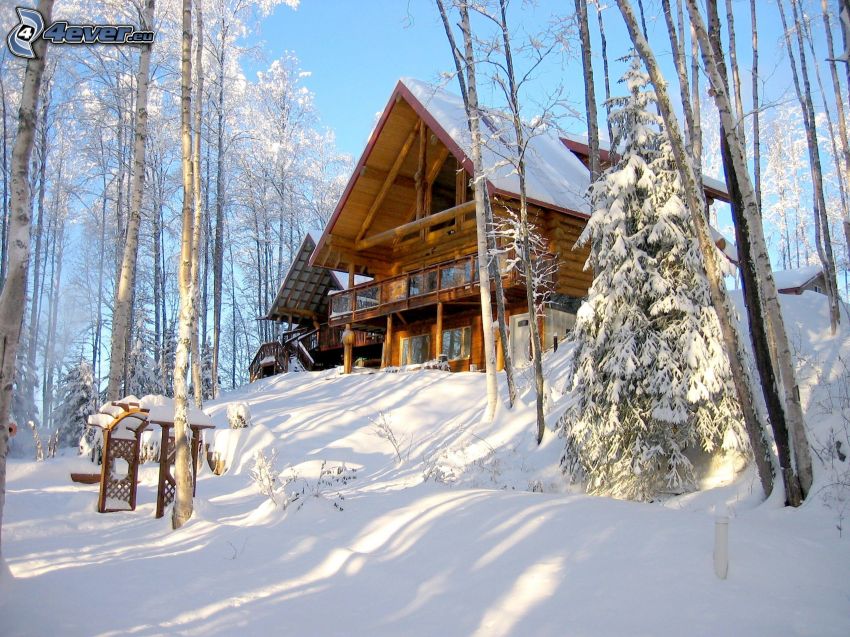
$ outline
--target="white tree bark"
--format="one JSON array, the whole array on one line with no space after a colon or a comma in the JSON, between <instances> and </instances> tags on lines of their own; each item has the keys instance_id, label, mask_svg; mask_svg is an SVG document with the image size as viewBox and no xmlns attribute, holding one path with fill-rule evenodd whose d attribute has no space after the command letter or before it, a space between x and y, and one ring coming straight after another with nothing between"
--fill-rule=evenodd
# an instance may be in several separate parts
<instances>
[{"instance_id":1,"label":"white tree bark","mask_svg":"<svg viewBox=\"0 0 850 637\"><path fill-rule=\"evenodd\" d=\"M512 407L516 399L516 392L512 356L510 351L508 333L506 322L504 290L497 260L491 260L491 275L494 279L498 325L503 356L504 370L507 382L509 406ZM463 73L464 59L456 44L454 36L448 20L448 16L442 0L436 0L437 5L448 41L452 52L461 93L467 114L469 110L468 94ZM494 220L489 198L485 202L485 223L487 228L494 228ZM492 233L488 233L488 252L495 253L497 249Z\"/></svg>"},{"instance_id":2,"label":"white tree bark","mask_svg":"<svg viewBox=\"0 0 850 637\"><path fill-rule=\"evenodd\" d=\"M173 529L179 528L189 520L193 511L193 482L189 441L189 409L186 377L191 340L193 308L192 262L193 232L193 187L191 121L192 47L191 0L182 0L183 17L182 23L181 72L181 130L183 198L181 247L179 277L179 290L180 302L178 334L173 383L175 411L174 415L175 453L174 475L176 483L175 497L172 518Z\"/></svg>"},{"instance_id":3,"label":"white tree bark","mask_svg":"<svg viewBox=\"0 0 850 637\"><path fill-rule=\"evenodd\" d=\"M807 440L792 356L780 308L764 236L761 215L748 171L744 146L737 134L736 121L727 89L720 73L705 25L695 0L687 0L689 13L694 27L721 121L744 206L742 212L750 229L751 249L759 283L764 312L767 317L776 348L775 352L784 394L786 423L792 440L797 471L804 498L812 484L812 466L809 444Z\"/></svg>"},{"instance_id":4,"label":"white tree bark","mask_svg":"<svg viewBox=\"0 0 850 637\"><path fill-rule=\"evenodd\" d=\"M533 270L532 257L529 236L529 229L525 165L524 156L527 144L521 119L518 88L514 70L512 53L506 15L506 0L500 0L499 5L505 67L509 90L509 104L514 130L516 149L516 167L519 179L520 201L520 258L523 266L528 309L536 394L536 439L538 446L542 441L545 428L545 420L543 408L544 394L544 382L542 364L542 346L538 323L537 305L535 301L535 289L537 282ZM598 146L598 133L596 121L595 99L592 86L592 71L587 66L585 70L586 94L586 101L588 108L588 127L590 134L591 173L594 179L598 176L599 167ZM585 4L583 8L583 41L590 47ZM577 13L585 0L576 0ZM583 63L590 65L589 52L587 57L583 56Z\"/></svg>"},{"instance_id":5,"label":"white tree bark","mask_svg":"<svg viewBox=\"0 0 850 637\"><path fill-rule=\"evenodd\" d=\"M487 404L484 419L489 422L494 418L498 401L498 390L496 374L496 361L489 272L485 201L488 196L482 160L480 127L474 57L472 45L472 36L469 17L469 8L466 2L460 2L461 24L464 40L466 76L469 106L468 116L472 143L471 153L474 170L474 198L476 206L476 218L479 283L486 372Z\"/></svg>"},{"instance_id":6,"label":"white tree bark","mask_svg":"<svg viewBox=\"0 0 850 637\"><path fill-rule=\"evenodd\" d=\"M135 134L131 180L131 200L126 239L114 305L110 355L109 379L107 391L107 400L116 400L121 397L123 380L125 375L127 337L130 326L131 308L135 284L142 199L144 191L147 126L147 102L152 44L142 45L136 79L136 109ZM155 0L147 0L140 27L143 30L150 30L153 25L155 9Z\"/></svg>"},{"instance_id":7,"label":"white tree bark","mask_svg":"<svg viewBox=\"0 0 850 637\"><path fill-rule=\"evenodd\" d=\"M633 10L628 0L617 0L617 4L624 18L632 40L646 67L656 92L659 105L681 175L687 204L691 212L697 234L697 240L704 255L711 299L718 317L726 351L732 370L732 376L765 495L769 495L773 486L772 472L762 426L755 411L751 378L747 367L740 335L736 327L718 263L717 251L711 237L707 221L704 214L705 202L702 186L696 179L694 167L686 151L685 146L667 89L667 85L659 69L654 53L641 33Z\"/></svg>"},{"instance_id":8,"label":"white tree bark","mask_svg":"<svg viewBox=\"0 0 850 637\"><path fill-rule=\"evenodd\" d=\"M195 71L196 75L195 91L196 95L194 118L195 122L193 144L193 190L194 210L192 248L192 281L193 291L191 357L194 402L197 409L203 406L203 390L201 349L199 343L199 320L200 302L199 285L200 257L199 253L203 214L203 200L201 190L201 136L203 93L203 31L202 0L196 0L196 23L197 27Z\"/></svg>"},{"instance_id":9,"label":"white tree bark","mask_svg":"<svg viewBox=\"0 0 850 637\"><path fill-rule=\"evenodd\" d=\"M18 118L18 131L12 153L10 218L8 224L7 278L0 293L0 562L2 562L2 518L5 502L6 466L9 432L9 417L15 372L15 362L25 308L25 294L29 260L31 220L31 206L29 184L30 158L34 141L38 97L45 65L46 41L39 39L33 46L36 57L27 61ZM51 23L53 0L40 0L37 7L46 23Z\"/></svg>"}]
</instances>

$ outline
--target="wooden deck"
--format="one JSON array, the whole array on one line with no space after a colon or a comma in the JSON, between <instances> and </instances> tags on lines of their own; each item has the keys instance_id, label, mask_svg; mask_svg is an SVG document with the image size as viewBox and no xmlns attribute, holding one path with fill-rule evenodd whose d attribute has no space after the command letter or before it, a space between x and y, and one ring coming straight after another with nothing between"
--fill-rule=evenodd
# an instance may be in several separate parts
<instances>
[{"instance_id":1,"label":"wooden deck","mask_svg":"<svg viewBox=\"0 0 850 637\"><path fill-rule=\"evenodd\" d=\"M396 312L448 302L475 298L479 295L477 254L447 261L390 278L358 285L347 290L331 293L329 323L332 327L376 318ZM503 275L504 289L517 289L523 286L518 272L514 269Z\"/></svg>"}]
</instances>

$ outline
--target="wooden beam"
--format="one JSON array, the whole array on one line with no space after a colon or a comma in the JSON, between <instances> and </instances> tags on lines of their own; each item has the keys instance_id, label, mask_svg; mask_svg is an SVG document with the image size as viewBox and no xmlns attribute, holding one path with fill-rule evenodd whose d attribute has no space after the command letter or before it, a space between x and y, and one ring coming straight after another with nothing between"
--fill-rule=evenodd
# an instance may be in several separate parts
<instances>
[{"instance_id":1,"label":"wooden beam","mask_svg":"<svg viewBox=\"0 0 850 637\"><path fill-rule=\"evenodd\" d=\"M459 162L455 161L456 165L455 178L455 205L459 205L465 201L466 201L466 194L468 178L466 171Z\"/></svg>"},{"instance_id":2,"label":"wooden beam","mask_svg":"<svg viewBox=\"0 0 850 637\"><path fill-rule=\"evenodd\" d=\"M435 354L434 358L437 360L442 352L442 342L443 320L443 303L438 301L437 306L436 333L435 344Z\"/></svg>"},{"instance_id":3,"label":"wooden beam","mask_svg":"<svg viewBox=\"0 0 850 637\"><path fill-rule=\"evenodd\" d=\"M406 326L407 325L407 321L406 321L401 313L395 312L396 316L398 317L402 324Z\"/></svg>"},{"instance_id":4,"label":"wooden beam","mask_svg":"<svg viewBox=\"0 0 850 637\"><path fill-rule=\"evenodd\" d=\"M427 156L427 128L423 122L419 128L419 147L417 161L417 170L415 175L416 185L416 218L419 219L423 217L425 213L425 168Z\"/></svg>"},{"instance_id":5,"label":"wooden beam","mask_svg":"<svg viewBox=\"0 0 850 637\"><path fill-rule=\"evenodd\" d=\"M474 201L470 201L446 210L374 235L360 240L356 242L355 247L358 250L365 250L389 241L395 238L399 238L405 235L455 217L474 209L475 205Z\"/></svg>"},{"instance_id":6,"label":"wooden beam","mask_svg":"<svg viewBox=\"0 0 850 637\"><path fill-rule=\"evenodd\" d=\"M383 184L369 210L362 226L354 242L359 242L368 230L378 210L383 202L399 171L416 137L418 131L425 125L420 121L409 134L402 147L385 179Z\"/></svg>"},{"instance_id":7,"label":"wooden beam","mask_svg":"<svg viewBox=\"0 0 850 637\"><path fill-rule=\"evenodd\" d=\"M384 342L384 346L382 367L388 367L392 365L392 346L393 328L392 313L387 315L387 321L386 332Z\"/></svg>"}]
</instances>

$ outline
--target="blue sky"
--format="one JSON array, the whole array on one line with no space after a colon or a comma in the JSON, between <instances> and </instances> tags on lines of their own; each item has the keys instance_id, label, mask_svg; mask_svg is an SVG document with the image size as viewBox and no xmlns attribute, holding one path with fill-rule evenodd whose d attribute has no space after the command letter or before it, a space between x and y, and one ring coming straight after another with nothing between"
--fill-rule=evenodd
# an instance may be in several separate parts
<instances>
[{"instance_id":1,"label":"blue sky","mask_svg":"<svg viewBox=\"0 0 850 637\"><path fill-rule=\"evenodd\" d=\"M335 131L339 149L357 158L363 149L377 113L383 108L399 77L410 76L429 81L438 81L441 73L453 69L444 31L433 0L303 0L296 11L281 6L263 23L260 37L270 60L289 50L299 58L302 69L313 73L305 83L313 92L322 123ZM779 22L775 3L763 1L759 3L762 71L767 80L769 92L776 96L790 89L790 77L786 70L776 73L777 65L787 70L786 62L780 60ZM583 87L578 60L557 56L537 77L530 90L540 94L559 83L564 84L575 107L583 110ZM514 0L511 24L530 32L538 32L556 14L571 15L572 2L543 0L535 5ZM604 11L613 86L624 67L613 60L627 52L630 42L616 7L610 7ZM748 1L735 0L739 53L746 101L749 101L750 30ZM669 64L669 46L659 0L645 0L651 40L658 45L657 54L664 65ZM598 96L602 97L600 48L595 42ZM576 120L563 123L567 128L582 132L585 123ZM595 15L591 9L591 31L596 34ZM458 90L454 82L449 87L454 93Z\"/></svg>"}]
</instances>

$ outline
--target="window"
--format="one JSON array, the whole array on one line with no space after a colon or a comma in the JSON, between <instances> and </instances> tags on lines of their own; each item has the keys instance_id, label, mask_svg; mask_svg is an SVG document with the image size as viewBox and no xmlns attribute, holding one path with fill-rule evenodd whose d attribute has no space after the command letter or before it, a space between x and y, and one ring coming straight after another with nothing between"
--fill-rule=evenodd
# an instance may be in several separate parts
<instances>
[{"instance_id":1,"label":"window","mask_svg":"<svg viewBox=\"0 0 850 637\"><path fill-rule=\"evenodd\" d=\"M401 366L405 365L422 363L428 360L430 352L430 334L424 334L402 339Z\"/></svg>"},{"instance_id":2,"label":"window","mask_svg":"<svg viewBox=\"0 0 850 637\"><path fill-rule=\"evenodd\" d=\"M444 330L442 334L442 353L449 361L469 359L471 346L471 328L467 326L459 328Z\"/></svg>"}]
</instances>

